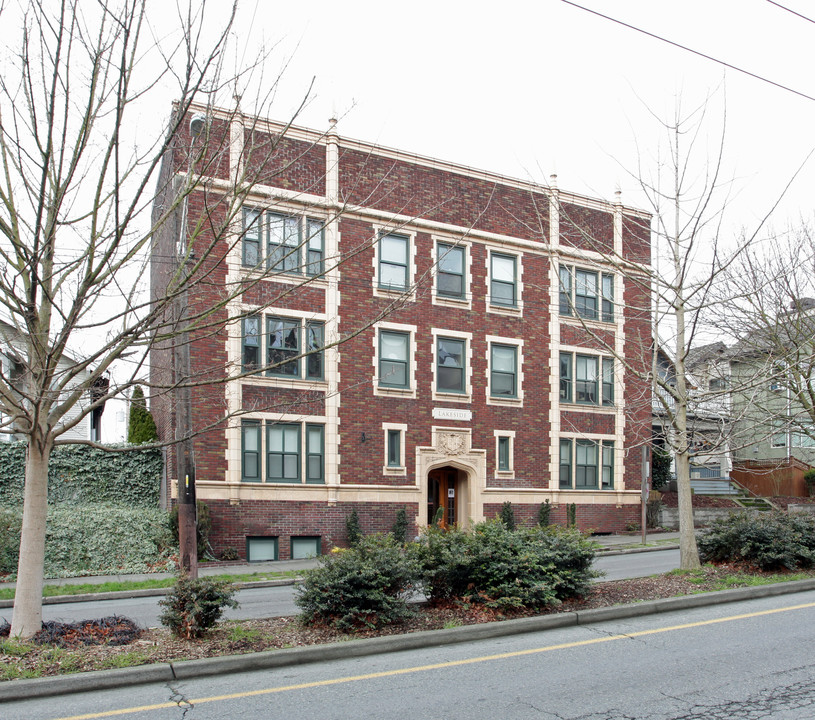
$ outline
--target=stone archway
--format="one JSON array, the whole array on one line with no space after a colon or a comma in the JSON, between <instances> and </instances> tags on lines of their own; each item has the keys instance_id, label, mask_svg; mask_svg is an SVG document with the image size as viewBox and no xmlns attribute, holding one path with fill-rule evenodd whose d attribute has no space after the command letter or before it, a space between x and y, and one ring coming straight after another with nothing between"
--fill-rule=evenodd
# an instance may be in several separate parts
<instances>
[{"instance_id":1,"label":"stone archway","mask_svg":"<svg viewBox=\"0 0 815 720\"><path fill-rule=\"evenodd\" d=\"M457 428L433 428L432 439L433 444L429 447L416 447L416 473L420 491L425 505L419 513L418 524L425 526L431 522L441 506L445 524L455 523L466 528L472 523L483 520L483 491L486 486L486 451L471 449L471 431Z\"/></svg>"}]
</instances>

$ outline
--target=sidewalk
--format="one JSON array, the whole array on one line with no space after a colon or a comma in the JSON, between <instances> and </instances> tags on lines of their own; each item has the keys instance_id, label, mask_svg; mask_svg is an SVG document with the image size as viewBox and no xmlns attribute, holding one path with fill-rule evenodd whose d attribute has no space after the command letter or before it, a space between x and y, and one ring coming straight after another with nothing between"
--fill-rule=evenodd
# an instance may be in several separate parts
<instances>
[{"instance_id":1,"label":"sidewalk","mask_svg":"<svg viewBox=\"0 0 815 720\"><path fill-rule=\"evenodd\" d=\"M318 566L318 559L272 561L248 563L244 562L210 565L203 563L199 565L199 576L207 576L274 573L304 570ZM678 545L679 532L664 532L662 533L649 533L647 537L647 546L642 547L640 534L630 535L608 535L591 537L602 547L599 552L604 555L619 552L639 552L668 549ZM108 582L137 582L175 577L172 573L135 573L125 574L45 579L45 585L100 584ZM284 578L250 583L256 587L271 583L277 585L294 583ZM15 588L15 582L2 582L0 588ZM156 589L153 594L164 594L164 590ZM62 597L63 602L68 601Z\"/></svg>"}]
</instances>

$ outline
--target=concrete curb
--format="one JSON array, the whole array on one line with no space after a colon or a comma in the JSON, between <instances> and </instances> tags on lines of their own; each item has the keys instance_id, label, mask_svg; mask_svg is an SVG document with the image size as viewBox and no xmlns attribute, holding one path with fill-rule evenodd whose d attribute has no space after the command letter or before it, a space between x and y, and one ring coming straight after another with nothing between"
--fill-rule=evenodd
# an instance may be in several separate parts
<instances>
[{"instance_id":1,"label":"concrete curb","mask_svg":"<svg viewBox=\"0 0 815 720\"><path fill-rule=\"evenodd\" d=\"M815 590L815 578L777 584L735 589L573 612L383 637L241 655L151 665L54 677L0 682L0 702L52 696L86 691L139 685L154 682L165 682L230 673L292 666L322 661L365 656L460 643L552 629L669 612Z\"/></svg>"}]
</instances>

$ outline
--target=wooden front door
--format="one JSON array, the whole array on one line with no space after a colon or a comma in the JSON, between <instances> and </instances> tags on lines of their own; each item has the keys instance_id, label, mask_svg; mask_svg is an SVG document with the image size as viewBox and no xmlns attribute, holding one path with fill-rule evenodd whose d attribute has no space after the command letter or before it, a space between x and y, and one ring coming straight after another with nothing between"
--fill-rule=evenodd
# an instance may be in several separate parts
<instances>
[{"instance_id":1,"label":"wooden front door","mask_svg":"<svg viewBox=\"0 0 815 720\"><path fill-rule=\"evenodd\" d=\"M430 471L428 478L428 492L427 505L428 509L427 522L429 526L435 523L445 529L457 524L457 483L458 471L454 468L446 467Z\"/></svg>"}]
</instances>

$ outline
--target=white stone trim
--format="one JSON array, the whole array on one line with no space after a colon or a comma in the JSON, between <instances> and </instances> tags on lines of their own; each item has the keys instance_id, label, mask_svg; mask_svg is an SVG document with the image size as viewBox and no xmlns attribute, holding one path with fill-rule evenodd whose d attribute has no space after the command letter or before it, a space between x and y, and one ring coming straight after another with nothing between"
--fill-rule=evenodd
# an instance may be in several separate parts
<instances>
[{"instance_id":1,"label":"white stone trim","mask_svg":"<svg viewBox=\"0 0 815 720\"><path fill-rule=\"evenodd\" d=\"M432 278L431 301L434 305L471 310L473 297L472 286L472 244L469 240L462 238L452 238L432 233L432 261L433 265ZM437 286L439 253L438 248L439 243L464 248L464 298L458 299L439 295Z\"/></svg>"},{"instance_id":2,"label":"white stone trim","mask_svg":"<svg viewBox=\"0 0 815 720\"><path fill-rule=\"evenodd\" d=\"M472 333L436 328L431 328L431 336L432 340L430 376L432 380L432 399L437 401L467 403L472 403ZM437 344L439 338L461 339L465 341L465 364L464 373L465 393L439 392L437 388Z\"/></svg>"},{"instance_id":3,"label":"white stone trim","mask_svg":"<svg viewBox=\"0 0 815 720\"><path fill-rule=\"evenodd\" d=\"M372 385L374 395L382 397L389 397L417 398L417 366L416 355L417 325L404 324L382 321L374 324L373 347L373 362ZM380 333L384 330L404 333L408 335L408 364L407 368L409 385L407 388L383 387L379 386L379 361Z\"/></svg>"},{"instance_id":4,"label":"white stone trim","mask_svg":"<svg viewBox=\"0 0 815 720\"><path fill-rule=\"evenodd\" d=\"M510 338L501 336L485 335L486 347L485 357L487 364L486 391L486 404L514 407L522 407L524 402L524 339ZM491 350L492 344L506 345L516 347L516 374L517 396L513 398L506 398L492 397L491 390L492 364L492 354Z\"/></svg>"},{"instance_id":5,"label":"white stone trim","mask_svg":"<svg viewBox=\"0 0 815 720\"><path fill-rule=\"evenodd\" d=\"M407 476L406 463L406 448L405 448L408 425L403 423L392 423L382 422L383 436L383 448L384 452L383 469L383 475L390 476ZM400 465L397 467L388 465L388 431L393 430L399 431L400 435Z\"/></svg>"}]
</instances>

